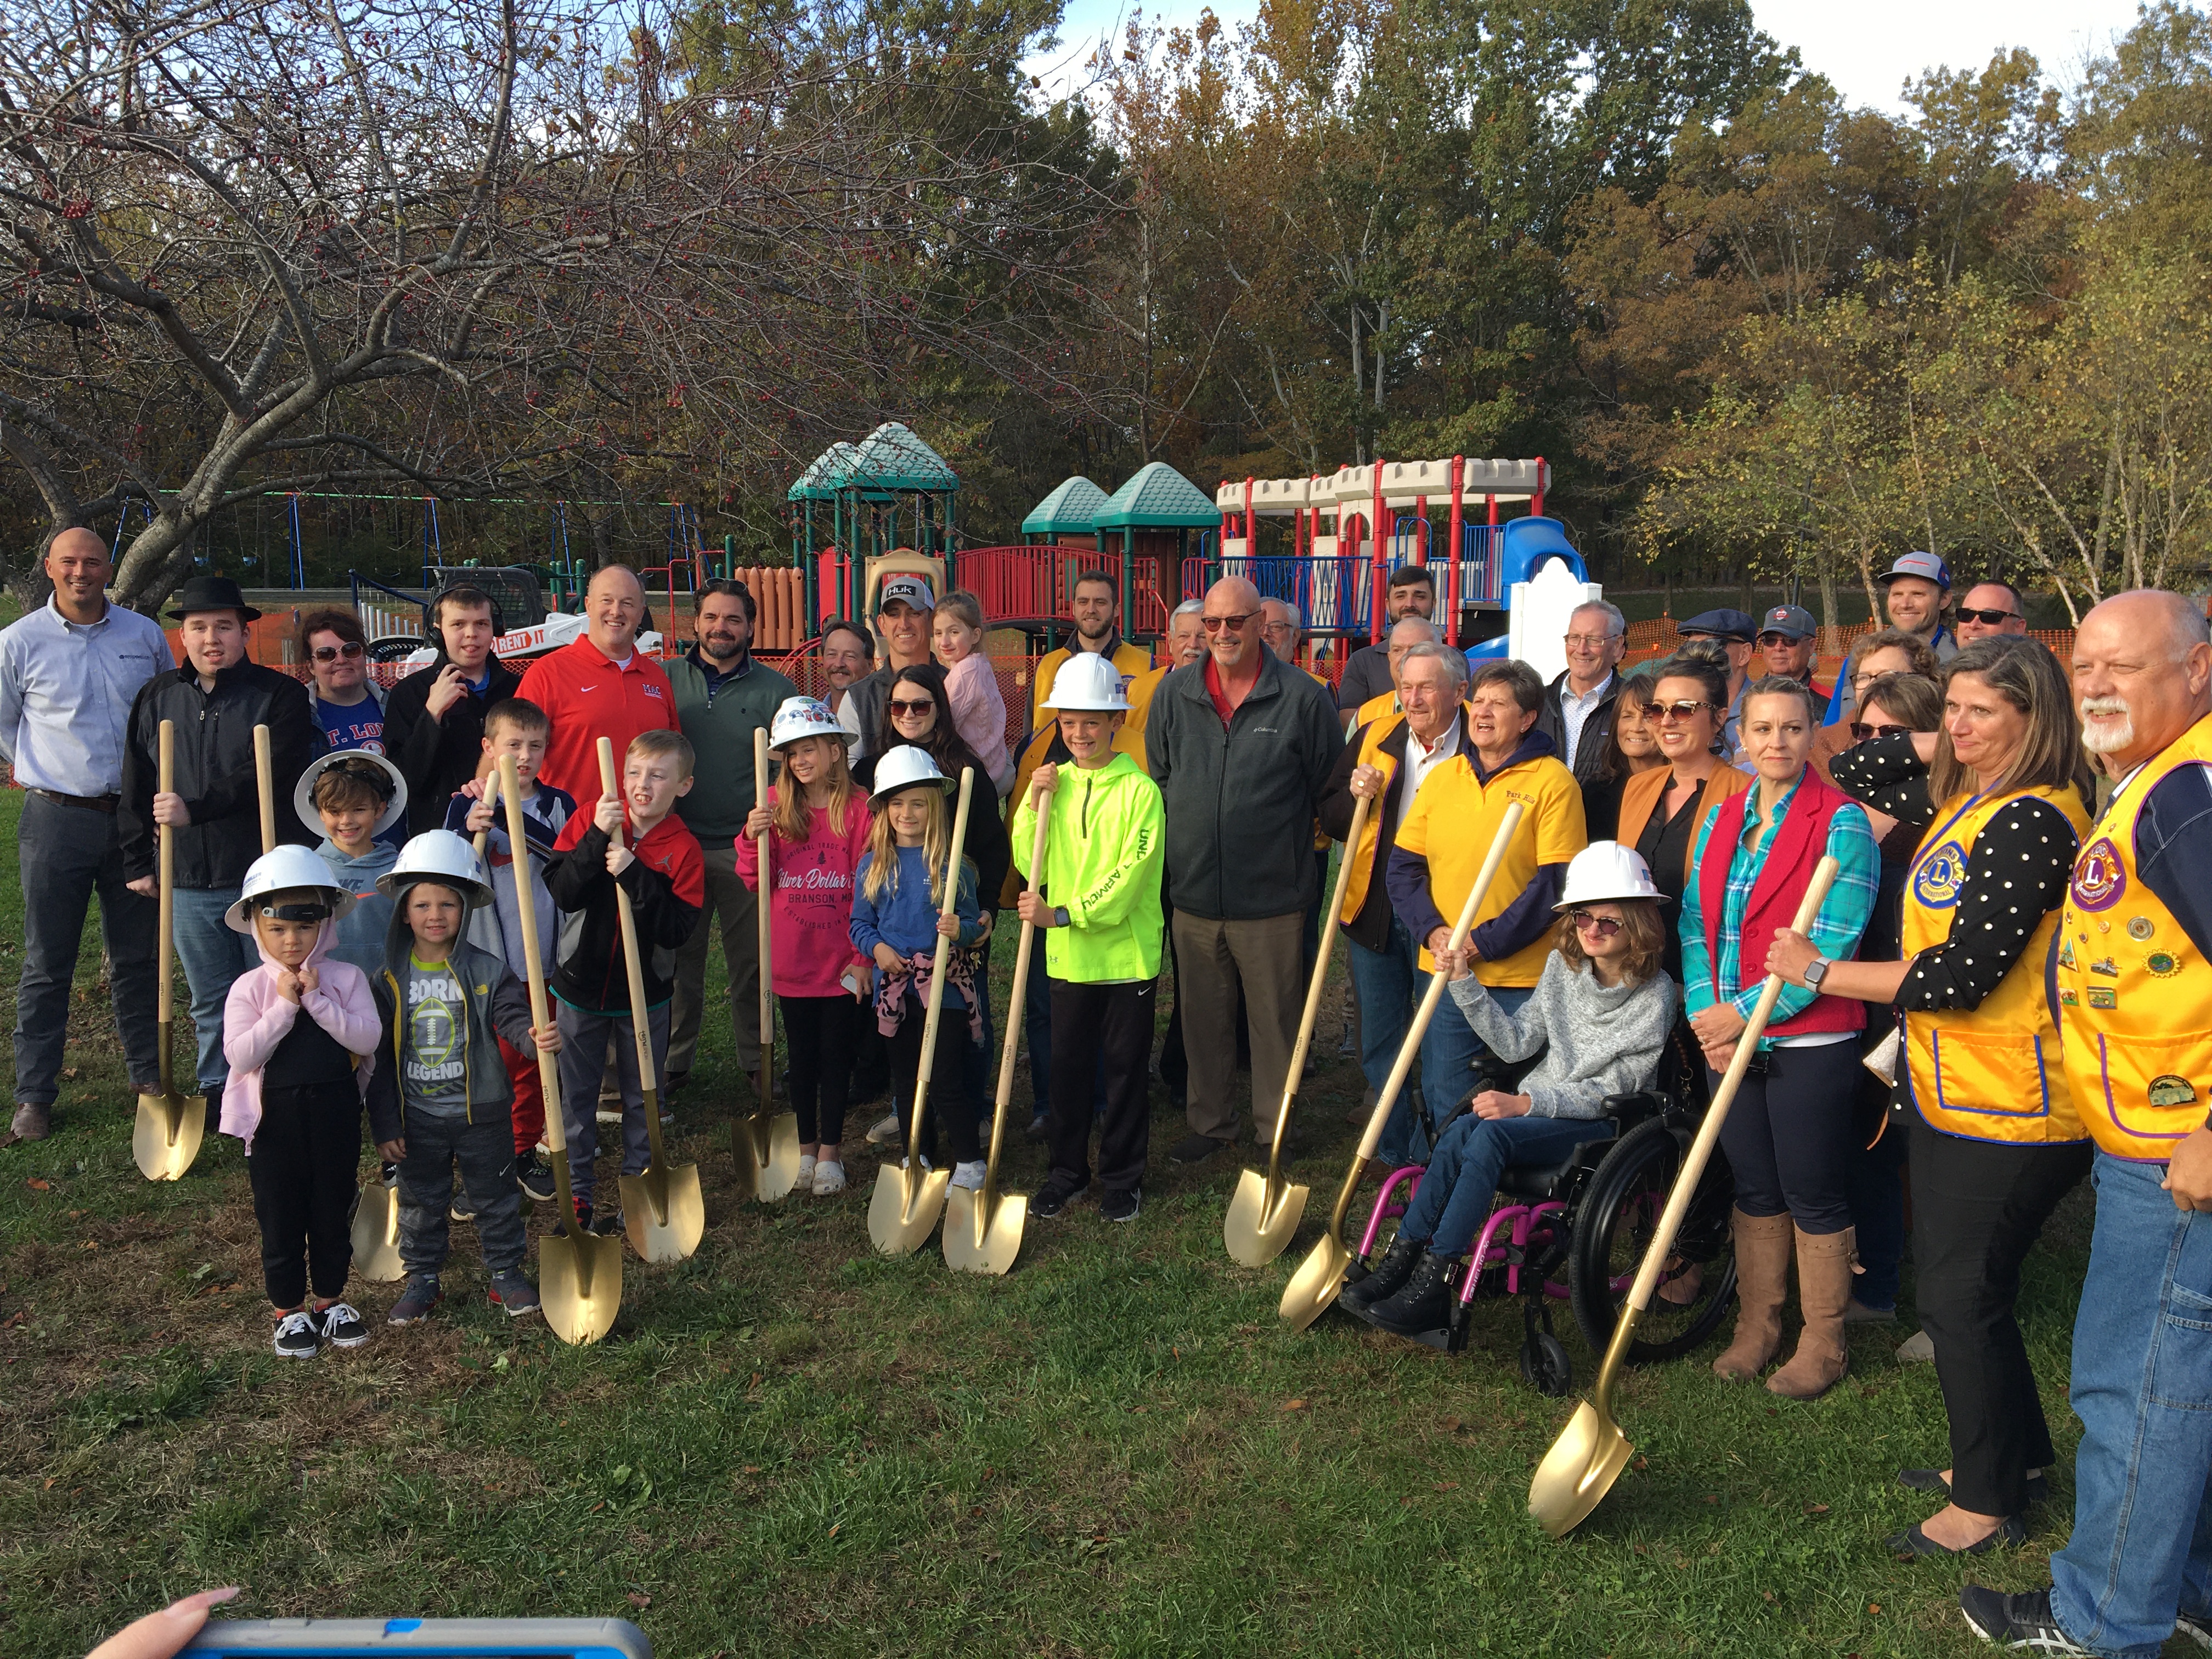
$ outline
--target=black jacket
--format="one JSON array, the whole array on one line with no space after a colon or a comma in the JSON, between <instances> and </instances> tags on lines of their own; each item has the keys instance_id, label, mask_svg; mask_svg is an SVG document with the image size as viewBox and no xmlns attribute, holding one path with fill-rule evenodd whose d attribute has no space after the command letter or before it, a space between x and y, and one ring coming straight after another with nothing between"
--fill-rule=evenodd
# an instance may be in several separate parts
<instances>
[{"instance_id":1,"label":"black jacket","mask_svg":"<svg viewBox=\"0 0 2212 1659\"><path fill-rule=\"evenodd\" d=\"M1176 908L1214 920L1252 920L1302 912L1314 902L1319 886L1312 855L1314 817L1329 769L1343 746L1340 720L1326 690L1309 675L1266 653L1257 683L1224 728L1207 692L1205 660L1167 673L1150 703L1146 742L1148 769L1162 791L1165 816L1166 891Z\"/></svg>"},{"instance_id":2,"label":"black jacket","mask_svg":"<svg viewBox=\"0 0 2212 1659\"><path fill-rule=\"evenodd\" d=\"M1571 769L1578 784L1588 786L1595 777L1600 759L1612 731L1623 678L1616 667L1601 703L1587 717L1581 731ZM1534 730L1544 732L1552 740L1553 753L1564 757L1567 750L1562 702L1567 676L1564 670L1547 688Z\"/></svg>"},{"instance_id":3,"label":"black jacket","mask_svg":"<svg viewBox=\"0 0 2212 1659\"><path fill-rule=\"evenodd\" d=\"M1378 750L1395 762L1388 788L1370 806L1370 818L1377 826L1376 849L1361 908L1345 929L1352 939L1370 951L1382 951L1387 944L1393 915L1385 876L1393 851L1405 778L1404 763L1409 728L1402 716L1393 716L1395 726L1379 740ZM1323 831L1340 842L1348 837L1357 802L1350 789L1351 778L1358 763L1365 726L1356 728L1328 774L1317 815ZM1455 712L1459 754L1471 752L1464 707ZM1346 856L1353 856L1358 849L1346 847Z\"/></svg>"},{"instance_id":4,"label":"black jacket","mask_svg":"<svg viewBox=\"0 0 2212 1659\"><path fill-rule=\"evenodd\" d=\"M157 674L139 689L127 726L118 819L125 879L135 879L156 873L157 840L151 805L158 786L159 727L164 719L174 722L174 790L186 803L191 822L176 832L174 875L179 889L207 890L236 887L262 851L252 728L265 724L270 730L276 831L278 842L315 845L322 836L302 823L293 805L294 791L320 738L306 688L298 681L276 671L244 660L219 673L213 691L204 691L191 665Z\"/></svg>"},{"instance_id":5,"label":"black jacket","mask_svg":"<svg viewBox=\"0 0 2212 1659\"><path fill-rule=\"evenodd\" d=\"M428 715L427 701L429 690L449 661L441 649L432 664L404 679L392 688L386 699L384 738L386 757L398 767L409 787L408 829L410 835L444 826L450 796L476 776L486 714L492 706L516 694L520 678L495 659L487 659L491 676L483 697L467 692L439 720Z\"/></svg>"}]
</instances>

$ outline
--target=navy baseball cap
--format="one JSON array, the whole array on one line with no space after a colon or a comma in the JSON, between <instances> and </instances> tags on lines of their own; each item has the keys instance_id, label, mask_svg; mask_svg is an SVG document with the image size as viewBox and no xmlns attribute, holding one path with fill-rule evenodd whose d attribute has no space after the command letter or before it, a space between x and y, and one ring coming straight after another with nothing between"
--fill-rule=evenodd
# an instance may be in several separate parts
<instances>
[{"instance_id":1,"label":"navy baseball cap","mask_svg":"<svg viewBox=\"0 0 2212 1659\"><path fill-rule=\"evenodd\" d=\"M1700 613L1678 624L1678 635L1684 638L1702 636L1737 641L1748 644L1753 642L1758 630L1751 617L1739 610L1723 607Z\"/></svg>"},{"instance_id":2,"label":"navy baseball cap","mask_svg":"<svg viewBox=\"0 0 2212 1659\"><path fill-rule=\"evenodd\" d=\"M1891 569L1875 579L1885 585L1899 576L1911 576L1930 581L1948 592L1952 586L1951 576L1944 560L1930 552L1916 550L1895 560Z\"/></svg>"},{"instance_id":3,"label":"navy baseball cap","mask_svg":"<svg viewBox=\"0 0 2212 1659\"><path fill-rule=\"evenodd\" d=\"M1802 607L1785 605L1774 607L1765 613L1759 625L1759 633L1777 633L1796 641L1813 636L1817 631L1817 625L1811 613Z\"/></svg>"}]
</instances>

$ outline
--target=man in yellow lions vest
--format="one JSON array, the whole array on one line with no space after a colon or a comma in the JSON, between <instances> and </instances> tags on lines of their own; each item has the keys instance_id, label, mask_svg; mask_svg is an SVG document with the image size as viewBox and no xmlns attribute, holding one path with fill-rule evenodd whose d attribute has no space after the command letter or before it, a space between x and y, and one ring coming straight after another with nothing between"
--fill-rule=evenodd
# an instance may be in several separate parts
<instances>
[{"instance_id":1,"label":"man in yellow lions vest","mask_svg":"<svg viewBox=\"0 0 2212 1659\"><path fill-rule=\"evenodd\" d=\"M2212 1646L2212 1132L2205 1127L2212 1069L2212 641L2203 610L2172 594L2142 589L2108 599L2084 618L2074 644L2073 684L2087 744L2115 782L2110 803L2082 836L2049 972L2066 1074L2084 1125L2095 1141L2096 1229L2075 1330L2070 1400L2085 1431L2075 1462L2075 1512L2070 1543L2051 1559L2051 1588L2010 1596L1969 1583L1960 1599L1969 1626L1999 1644L2072 1655L2154 1656L2177 1628Z\"/></svg>"}]
</instances>

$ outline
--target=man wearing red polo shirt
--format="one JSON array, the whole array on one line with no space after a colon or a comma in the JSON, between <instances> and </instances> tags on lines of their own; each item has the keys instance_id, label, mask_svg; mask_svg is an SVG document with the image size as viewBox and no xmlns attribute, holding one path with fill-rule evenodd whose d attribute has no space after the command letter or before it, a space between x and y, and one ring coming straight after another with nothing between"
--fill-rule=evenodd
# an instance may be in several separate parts
<instances>
[{"instance_id":1,"label":"man wearing red polo shirt","mask_svg":"<svg viewBox=\"0 0 2212 1659\"><path fill-rule=\"evenodd\" d=\"M552 726L538 781L567 791L577 800L597 799L602 792L596 748L599 737L611 737L619 758L639 732L678 727L672 687L659 663L639 651L635 641L645 616L644 590L633 569L613 563L599 569L591 580L585 600L586 635L537 659L526 672L517 695L544 709Z\"/></svg>"}]
</instances>

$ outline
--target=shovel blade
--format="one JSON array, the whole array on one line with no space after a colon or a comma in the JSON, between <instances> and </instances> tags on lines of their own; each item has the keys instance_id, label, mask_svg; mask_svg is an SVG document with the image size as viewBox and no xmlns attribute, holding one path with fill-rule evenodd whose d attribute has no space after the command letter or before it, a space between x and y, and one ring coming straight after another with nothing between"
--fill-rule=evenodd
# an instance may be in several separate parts
<instances>
[{"instance_id":1,"label":"shovel blade","mask_svg":"<svg viewBox=\"0 0 2212 1659\"><path fill-rule=\"evenodd\" d=\"M948 1267L958 1271L1003 1276L1014 1263L1023 1242L1028 1210L1027 1196L998 1194L985 1206L983 1192L954 1188L949 1191L941 1242Z\"/></svg>"},{"instance_id":2,"label":"shovel blade","mask_svg":"<svg viewBox=\"0 0 2212 1659\"><path fill-rule=\"evenodd\" d=\"M1633 1449L1618 1425L1593 1404L1584 1401L1541 1462L1531 1482L1528 1510L1548 1536L1562 1537L1597 1506L1630 1460Z\"/></svg>"},{"instance_id":3,"label":"shovel blade","mask_svg":"<svg viewBox=\"0 0 2212 1659\"><path fill-rule=\"evenodd\" d=\"M733 1167L732 1189L739 1201L749 1201L760 1197L760 1182L764 1173L763 1162L757 1150L751 1118L736 1115L729 1121Z\"/></svg>"},{"instance_id":4,"label":"shovel blade","mask_svg":"<svg viewBox=\"0 0 2212 1659\"><path fill-rule=\"evenodd\" d=\"M403 1278L404 1270L398 1247L398 1195L395 1187L377 1178L362 1191L351 1228L353 1270L374 1282L394 1282Z\"/></svg>"},{"instance_id":5,"label":"shovel blade","mask_svg":"<svg viewBox=\"0 0 2212 1659\"><path fill-rule=\"evenodd\" d=\"M752 1120L751 1139L756 1165L755 1195L763 1202L775 1202L788 1195L797 1183L800 1152L795 1114L786 1112L769 1118Z\"/></svg>"},{"instance_id":6,"label":"shovel blade","mask_svg":"<svg viewBox=\"0 0 2212 1659\"><path fill-rule=\"evenodd\" d=\"M695 1253L703 1235L705 1217L699 1172L696 1164L650 1167L640 1174L621 1176L619 1182L625 1231L634 1249L647 1264L664 1265L684 1260Z\"/></svg>"},{"instance_id":7,"label":"shovel blade","mask_svg":"<svg viewBox=\"0 0 2212 1659\"><path fill-rule=\"evenodd\" d=\"M1293 1332L1307 1329L1334 1300L1340 1291L1350 1259L1348 1251L1334 1234L1327 1234L1316 1243L1293 1275L1284 1293L1279 1310L1281 1319Z\"/></svg>"},{"instance_id":8,"label":"shovel blade","mask_svg":"<svg viewBox=\"0 0 2212 1659\"><path fill-rule=\"evenodd\" d=\"M891 1255L909 1255L925 1243L936 1226L945 1203L950 1172L921 1169L918 1164L906 1169L887 1163L881 1170L871 1200L868 1222L870 1237L880 1252Z\"/></svg>"},{"instance_id":9,"label":"shovel blade","mask_svg":"<svg viewBox=\"0 0 2212 1659\"><path fill-rule=\"evenodd\" d=\"M586 1346L600 1340L611 1330L620 1308L623 1264L619 1240L574 1232L544 1237L540 1242L539 1290L545 1322L558 1339L572 1346Z\"/></svg>"},{"instance_id":10,"label":"shovel blade","mask_svg":"<svg viewBox=\"0 0 2212 1659\"><path fill-rule=\"evenodd\" d=\"M134 1160L149 1180L173 1181L181 1178L195 1160L204 1137L206 1111L204 1098L179 1097L172 1093L138 1095L133 1135Z\"/></svg>"},{"instance_id":11,"label":"shovel blade","mask_svg":"<svg viewBox=\"0 0 2212 1659\"><path fill-rule=\"evenodd\" d=\"M1224 1219L1224 1242L1228 1254L1237 1264L1252 1268L1266 1265L1282 1253L1296 1233L1310 1195L1307 1186L1285 1183L1279 1191L1274 1205L1269 1206L1267 1177L1258 1170L1243 1170Z\"/></svg>"}]
</instances>

